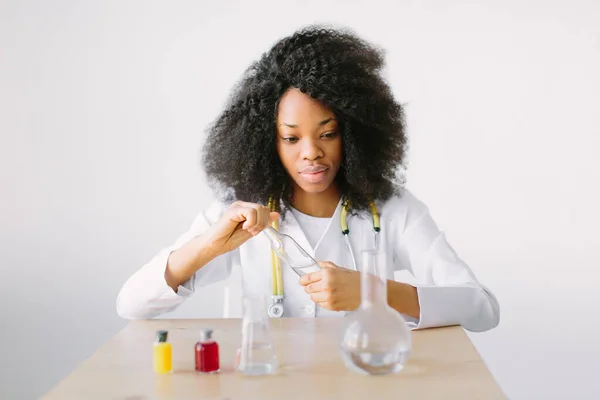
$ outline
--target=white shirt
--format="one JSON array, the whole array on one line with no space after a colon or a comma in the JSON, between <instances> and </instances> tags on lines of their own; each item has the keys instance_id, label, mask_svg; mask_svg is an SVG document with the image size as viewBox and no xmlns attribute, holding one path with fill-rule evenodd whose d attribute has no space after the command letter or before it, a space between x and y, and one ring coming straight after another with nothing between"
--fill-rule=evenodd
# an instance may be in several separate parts
<instances>
[{"instance_id":1,"label":"white shirt","mask_svg":"<svg viewBox=\"0 0 600 400\"><path fill-rule=\"evenodd\" d=\"M386 256L388 279L394 279L395 274L401 275L403 281L416 287L420 306L420 316L409 323L415 329L459 324L469 331L485 331L498 326L500 316L499 305L494 295L480 283L465 262L457 255L433 220L427 207L406 189L402 189L401 194L377 205L381 224L380 245ZM270 246L266 237L261 234L252 238L235 250L220 256L198 270L193 277L179 287L177 293L166 284L164 274L169 254L205 231L220 218L227 206L216 201L209 209L198 214L190 229L169 246L160 251L125 282L117 298L117 311L120 316L129 319L152 318L173 310L202 287L229 277L233 269L241 270L245 287L259 287L271 281L270 262ZM352 261L340 230L341 201L328 223L322 236L313 249L293 213L283 208L286 217L280 221L280 231L291 236L318 261L329 261L341 267L352 268ZM311 317L344 316L346 312L336 312L316 307L299 283L297 274L288 268L283 268L284 304L284 317ZM348 214L349 237L355 256L359 254L365 237L373 231L370 213L355 215Z\"/></svg>"},{"instance_id":2,"label":"white shirt","mask_svg":"<svg viewBox=\"0 0 600 400\"><path fill-rule=\"evenodd\" d=\"M314 249L317 245L319 241L323 236L330 222L331 218L316 217L305 214L294 208L292 208L291 211L296 219L307 239L310 246Z\"/></svg>"}]
</instances>

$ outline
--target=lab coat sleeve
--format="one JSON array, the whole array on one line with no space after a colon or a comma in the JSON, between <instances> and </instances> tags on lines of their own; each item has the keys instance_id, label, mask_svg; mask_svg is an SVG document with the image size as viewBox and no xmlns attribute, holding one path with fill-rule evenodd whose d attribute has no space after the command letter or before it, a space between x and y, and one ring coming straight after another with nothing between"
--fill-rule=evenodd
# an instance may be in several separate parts
<instances>
[{"instance_id":1,"label":"lab coat sleeve","mask_svg":"<svg viewBox=\"0 0 600 400\"><path fill-rule=\"evenodd\" d=\"M420 317L411 324L416 329L455 325L461 325L464 329L475 332L488 331L499 324L499 305L493 293L479 282L469 267L457 254L448 242L444 233L439 230L426 207L421 207L421 211L417 217L407 225L403 237L403 250L406 254L417 282L413 285L417 288L420 307Z\"/></svg>"},{"instance_id":2,"label":"lab coat sleeve","mask_svg":"<svg viewBox=\"0 0 600 400\"><path fill-rule=\"evenodd\" d=\"M167 285L164 274L166 269L167 261L171 253L181 247L194 237L203 233L219 218L221 210L220 205L215 203L207 212L200 212L195 219L189 230L178 238L173 244L159 251L152 259L133 274L123 285L117 297L117 314L123 318L132 319L143 319L152 318L175 309L194 293L199 287L228 278L230 274L233 261L237 255L237 250L227 253L216 258L198 270L190 279L179 286L177 292Z\"/></svg>"}]
</instances>

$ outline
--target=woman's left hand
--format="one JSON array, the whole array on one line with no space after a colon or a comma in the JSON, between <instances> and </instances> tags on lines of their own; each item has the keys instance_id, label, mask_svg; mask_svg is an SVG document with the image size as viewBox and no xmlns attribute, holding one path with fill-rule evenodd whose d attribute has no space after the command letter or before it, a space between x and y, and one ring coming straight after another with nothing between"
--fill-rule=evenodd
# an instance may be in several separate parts
<instances>
[{"instance_id":1,"label":"woman's left hand","mask_svg":"<svg viewBox=\"0 0 600 400\"><path fill-rule=\"evenodd\" d=\"M306 293L310 294L311 300L321 307L334 311L352 311L359 307L361 299L360 296L360 273L352 270L340 267L330 262L318 262L322 269L305 275L300 278L299 282L305 289Z\"/></svg>"}]
</instances>

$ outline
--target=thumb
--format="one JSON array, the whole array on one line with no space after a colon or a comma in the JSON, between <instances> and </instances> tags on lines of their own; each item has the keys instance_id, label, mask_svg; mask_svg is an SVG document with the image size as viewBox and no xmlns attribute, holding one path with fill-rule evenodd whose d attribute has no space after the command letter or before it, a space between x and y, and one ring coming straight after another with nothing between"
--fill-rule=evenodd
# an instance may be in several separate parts
<instances>
[{"instance_id":1,"label":"thumb","mask_svg":"<svg viewBox=\"0 0 600 400\"><path fill-rule=\"evenodd\" d=\"M319 261L318 264L323 268L340 268L340 267L333 263L328 261Z\"/></svg>"},{"instance_id":2,"label":"thumb","mask_svg":"<svg viewBox=\"0 0 600 400\"><path fill-rule=\"evenodd\" d=\"M280 214L276 212L270 212L270 223L271 223L279 219L280 218Z\"/></svg>"}]
</instances>

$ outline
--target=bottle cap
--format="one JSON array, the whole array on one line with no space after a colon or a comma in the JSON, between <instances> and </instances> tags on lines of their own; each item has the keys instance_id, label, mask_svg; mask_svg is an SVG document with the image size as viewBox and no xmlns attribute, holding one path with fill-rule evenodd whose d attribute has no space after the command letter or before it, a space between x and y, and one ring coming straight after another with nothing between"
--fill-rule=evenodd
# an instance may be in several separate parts
<instances>
[{"instance_id":1,"label":"bottle cap","mask_svg":"<svg viewBox=\"0 0 600 400\"><path fill-rule=\"evenodd\" d=\"M156 331L157 339L158 342L166 342L167 340L168 335L168 331L164 330L158 330L160 331Z\"/></svg>"},{"instance_id":2,"label":"bottle cap","mask_svg":"<svg viewBox=\"0 0 600 400\"><path fill-rule=\"evenodd\" d=\"M212 337L213 330L209 328L205 328L201 330L201 340L203 341L211 339Z\"/></svg>"}]
</instances>

